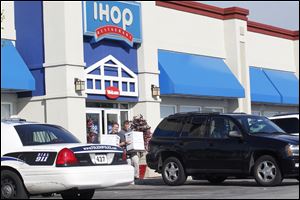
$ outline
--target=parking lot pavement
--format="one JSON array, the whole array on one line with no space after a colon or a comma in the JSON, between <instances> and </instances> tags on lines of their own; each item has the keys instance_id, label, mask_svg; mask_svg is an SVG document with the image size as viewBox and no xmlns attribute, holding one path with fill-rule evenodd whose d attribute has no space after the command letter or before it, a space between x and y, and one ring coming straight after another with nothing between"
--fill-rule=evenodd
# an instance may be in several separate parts
<instances>
[{"instance_id":1,"label":"parking lot pavement","mask_svg":"<svg viewBox=\"0 0 300 200\"><path fill-rule=\"evenodd\" d=\"M299 199L299 181L292 179L288 179L284 180L281 186L273 187L259 187L253 179L234 180L234 179L225 181L222 185L212 185L205 181L193 181L189 179L184 185L171 187L164 184L161 178L156 178L154 179L147 179L138 181L135 185L132 185L120 187L106 188L108 189L97 190L94 196L94 199L208 199L206 198L215 199L254 199ZM50 199L59 199L60 195L56 195ZM32 198L41 198L40 196Z\"/></svg>"}]
</instances>

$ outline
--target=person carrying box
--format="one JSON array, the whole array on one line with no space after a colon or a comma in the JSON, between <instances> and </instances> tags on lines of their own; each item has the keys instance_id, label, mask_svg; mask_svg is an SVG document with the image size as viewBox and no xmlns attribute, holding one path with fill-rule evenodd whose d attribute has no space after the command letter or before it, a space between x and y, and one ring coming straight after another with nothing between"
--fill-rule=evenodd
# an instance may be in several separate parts
<instances>
[{"instance_id":1,"label":"person carrying box","mask_svg":"<svg viewBox=\"0 0 300 200\"><path fill-rule=\"evenodd\" d=\"M134 169L134 173L135 179L139 179L139 159L138 152L128 152L127 150L127 160L128 164L133 166L135 170ZM123 144L121 139L120 142L121 142L123 146L124 148L124 145L126 150L126 145L129 145L130 143L131 142L127 141L126 140L125 134L131 132L132 130L130 128L130 123L128 120L124 121L123 128L119 133L120 138L124 138Z\"/></svg>"}]
</instances>

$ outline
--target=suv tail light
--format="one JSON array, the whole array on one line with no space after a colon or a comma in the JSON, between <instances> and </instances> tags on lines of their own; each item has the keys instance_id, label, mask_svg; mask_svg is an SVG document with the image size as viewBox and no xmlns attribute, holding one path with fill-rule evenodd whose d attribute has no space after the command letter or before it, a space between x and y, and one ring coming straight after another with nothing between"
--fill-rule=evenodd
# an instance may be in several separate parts
<instances>
[{"instance_id":1,"label":"suv tail light","mask_svg":"<svg viewBox=\"0 0 300 200\"><path fill-rule=\"evenodd\" d=\"M74 165L78 164L78 161L74 153L74 152L67 148L65 148L61 150L58 154L56 162L56 166L65 166Z\"/></svg>"}]
</instances>

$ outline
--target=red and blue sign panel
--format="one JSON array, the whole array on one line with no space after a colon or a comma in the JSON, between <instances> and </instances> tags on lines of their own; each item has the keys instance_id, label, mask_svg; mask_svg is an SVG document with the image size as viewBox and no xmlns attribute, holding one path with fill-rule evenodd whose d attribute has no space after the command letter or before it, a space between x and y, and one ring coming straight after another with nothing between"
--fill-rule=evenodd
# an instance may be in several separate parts
<instances>
[{"instance_id":1,"label":"red and blue sign panel","mask_svg":"<svg viewBox=\"0 0 300 200\"><path fill-rule=\"evenodd\" d=\"M134 43L141 43L141 33L140 4L136 2L110 1L83 1L83 21L84 35L89 36L93 36L94 40L92 41L97 42L105 38L124 41L132 47Z\"/></svg>"}]
</instances>

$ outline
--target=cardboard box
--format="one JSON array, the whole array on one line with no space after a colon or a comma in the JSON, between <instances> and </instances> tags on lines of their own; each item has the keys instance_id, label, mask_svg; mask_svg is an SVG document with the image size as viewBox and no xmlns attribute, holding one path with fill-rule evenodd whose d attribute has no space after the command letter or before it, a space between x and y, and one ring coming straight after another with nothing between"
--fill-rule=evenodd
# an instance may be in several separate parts
<instances>
[{"instance_id":1,"label":"cardboard box","mask_svg":"<svg viewBox=\"0 0 300 200\"><path fill-rule=\"evenodd\" d=\"M119 146L120 141L120 137L117 135L101 135L100 144L107 145Z\"/></svg>"},{"instance_id":2,"label":"cardboard box","mask_svg":"<svg viewBox=\"0 0 300 200\"><path fill-rule=\"evenodd\" d=\"M130 152L145 151L144 145L144 141L143 132L139 132L133 131L125 134L126 140L128 142L130 142L131 143L127 145L127 151Z\"/></svg>"}]
</instances>

